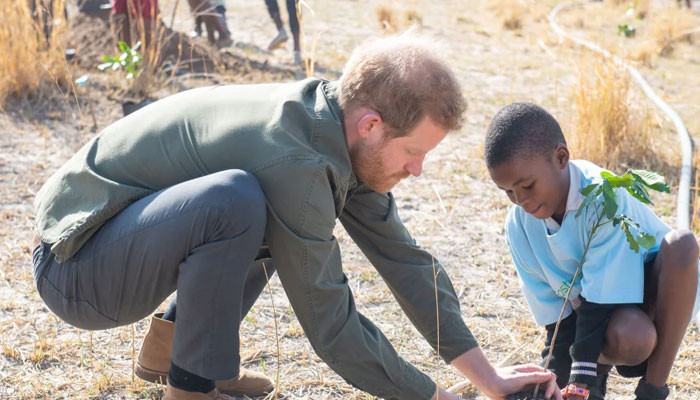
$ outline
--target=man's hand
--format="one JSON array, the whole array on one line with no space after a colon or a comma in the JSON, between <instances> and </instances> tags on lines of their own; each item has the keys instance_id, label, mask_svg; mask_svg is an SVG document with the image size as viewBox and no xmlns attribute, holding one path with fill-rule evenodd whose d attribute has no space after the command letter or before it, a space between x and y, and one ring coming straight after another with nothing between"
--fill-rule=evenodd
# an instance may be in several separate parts
<instances>
[{"instance_id":1,"label":"man's hand","mask_svg":"<svg viewBox=\"0 0 700 400\"><path fill-rule=\"evenodd\" d=\"M539 366L532 364L520 365L495 369L491 366L481 350L477 347L470 350L455 359L451 363L480 390L491 399L498 400L503 400L506 395L521 391L526 386L540 383L540 392L553 400L563 400L557 384L555 375Z\"/></svg>"},{"instance_id":2,"label":"man's hand","mask_svg":"<svg viewBox=\"0 0 700 400\"><path fill-rule=\"evenodd\" d=\"M493 392L489 393L484 388L484 393L492 399L503 399L505 395L521 391L525 386L540 383L540 393L544 393L544 397L554 400L563 400L559 389L556 383L556 376L552 373L534 364L526 364L500 368L496 370L497 377Z\"/></svg>"}]
</instances>

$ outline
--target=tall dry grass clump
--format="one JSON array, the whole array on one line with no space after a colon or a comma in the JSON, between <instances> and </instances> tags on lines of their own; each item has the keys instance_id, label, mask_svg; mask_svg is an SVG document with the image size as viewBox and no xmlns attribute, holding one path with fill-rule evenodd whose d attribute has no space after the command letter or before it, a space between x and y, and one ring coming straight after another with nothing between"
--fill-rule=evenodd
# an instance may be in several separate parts
<instances>
[{"instance_id":1,"label":"tall dry grass clump","mask_svg":"<svg viewBox=\"0 0 700 400\"><path fill-rule=\"evenodd\" d=\"M65 58L64 34L67 28L67 22L64 15L64 0L0 0L0 65L0 109L11 95L30 96L66 83L71 76ZM36 9L33 13L31 2L36 3Z\"/></svg>"},{"instance_id":2,"label":"tall dry grass clump","mask_svg":"<svg viewBox=\"0 0 700 400\"><path fill-rule=\"evenodd\" d=\"M674 155L672 139L658 129L654 129L655 122L647 105L646 99L631 87L631 79L626 69L620 65L608 60L597 60L592 63L583 61L578 67L578 80L573 88L573 98L576 108L570 140L574 157L586 159L617 172L621 172L628 168L641 168L654 170L668 175L672 173L678 157Z\"/></svg>"}]
</instances>

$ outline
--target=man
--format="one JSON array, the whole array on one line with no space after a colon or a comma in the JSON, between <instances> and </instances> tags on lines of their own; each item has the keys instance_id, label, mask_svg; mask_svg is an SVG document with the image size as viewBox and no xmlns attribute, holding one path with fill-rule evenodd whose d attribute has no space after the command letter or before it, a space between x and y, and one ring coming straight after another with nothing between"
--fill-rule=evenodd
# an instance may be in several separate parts
<instances>
[{"instance_id":1,"label":"man","mask_svg":"<svg viewBox=\"0 0 700 400\"><path fill-rule=\"evenodd\" d=\"M375 325L356 310L333 232L337 218L376 268L417 329L436 348L437 336L433 267L442 268L431 255L417 246L401 222L390 190L401 178L420 175L425 154L461 123L465 102L452 71L433 53L434 43L410 35L379 40L355 50L339 83L313 79L287 84L220 86L191 90L156 102L107 127L52 176L36 196L37 226L42 242L34 254L35 276L39 293L52 311L69 323L87 329L102 329L131 323L147 316L177 288L179 300L165 314L172 322L155 319L140 356L141 375L155 380L167 375L166 399L228 399L226 395L270 390L269 380L239 368L238 325L265 284L259 258L272 257L265 265L269 274L274 266L297 317L316 353L350 384L376 396L395 399L457 398L436 386L430 378L402 359ZM533 382L546 382L548 395L557 391L553 375L533 365L496 370L490 366L461 317L457 296L445 272L438 274L440 354L491 398L500 398Z\"/></svg>"}]
</instances>

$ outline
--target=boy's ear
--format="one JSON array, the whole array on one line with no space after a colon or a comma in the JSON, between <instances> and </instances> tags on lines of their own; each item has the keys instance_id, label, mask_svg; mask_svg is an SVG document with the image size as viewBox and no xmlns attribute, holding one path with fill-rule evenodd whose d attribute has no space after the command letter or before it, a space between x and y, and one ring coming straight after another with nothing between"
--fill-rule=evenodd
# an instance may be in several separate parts
<instances>
[{"instance_id":1,"label":"boy's ear","mask_svg":"<svg viewBox=\"0 0 700 400\"><path fill-rule=\"evenodd\" d=\"M564 144L559 144L554 151L555 161L560 169L564 169L568 164L569 159L570 155L568 147Z\"/></svg>"}]
</instances>

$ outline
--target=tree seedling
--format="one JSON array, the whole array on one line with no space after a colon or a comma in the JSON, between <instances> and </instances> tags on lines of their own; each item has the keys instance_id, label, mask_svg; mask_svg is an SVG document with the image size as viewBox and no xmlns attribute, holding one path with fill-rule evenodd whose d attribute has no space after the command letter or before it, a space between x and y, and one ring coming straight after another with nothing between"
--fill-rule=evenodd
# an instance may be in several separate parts
<instances>
[{"instance_id":1,"label":"tree seedling","mask_svg":"<svg viewBox=\"0 0 700 400\"><path fill-rule=\"evenodd\" d=\"M141 45L140 41L136 42L135 47L131 47L123 41L119 41L118 46L122 53L114 57L103 55L102 58L103 63L98 66L98 69L102 71L109 69L115 71L122 69L127 72L126 79L131 79L135 77L139 74L143 57L138 51Z\"/></svg>"},{"instance_id":2,"label":"tree seedling","mask_svg":"<svg viewBox=\"0 0 700 400\"><path fill-rule=\"evenodd\" d=\"M584 199L576 213L575 218L580 217L588 207L594 207L596 217L593 224L582 256L567 291L559 317L556 324L549 351L543 368L548 368L562 319L573 288L580 274L583 263L593 238L598 229L607 224L612 224L622 230L631 249L638 253L641 247L649 249L656 245L656 240L654 236L643 231L639 224L626 215L617 213L619 206L618 190L625 190L635 198L643 203L648 205L653 204L649 196L649 189L656 191L669 193L669 188L662 176L653 172L644 170L628 170L622 177L606 171L601 172L601 181L587 186L581 189ZM508 399L538 399L539 384L530 397L520 394L510 395Z\"/></svg>"},{"instance_id":3,"label":"tree seedling","mask_svg":"<svg viewBox=\"0 0 700 400\"><path fill-rule=\"evenodd\" d=\"M624 34L625 37L634 37L636 33L636 29L633 25L625 24L620 24L617 26L618 34Z\"/></svg>"}]
</instances>

